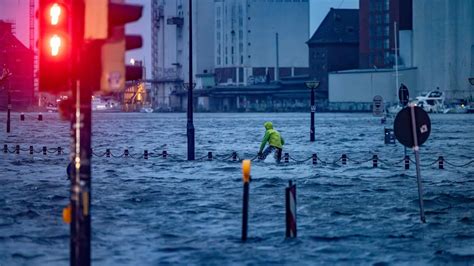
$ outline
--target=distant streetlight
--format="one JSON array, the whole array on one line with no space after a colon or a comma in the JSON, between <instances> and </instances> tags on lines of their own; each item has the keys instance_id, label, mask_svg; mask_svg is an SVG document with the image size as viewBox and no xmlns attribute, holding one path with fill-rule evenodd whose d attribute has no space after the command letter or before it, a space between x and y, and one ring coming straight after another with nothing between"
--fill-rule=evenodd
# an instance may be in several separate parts
<instances>
[{"instance_id":1,"label":"distant streetlight","mask_svg":"<svg viewBox=\"0 0 474 266\"><path fill-rule=\"evenodd\" d=\"M132 58L131 57L130 62L132 65L135 65L135 60L136 59Z\"/></svg>"},{"instance_id":2,"label":"distant streetlight","mask_svg":"<svg viewBox=\"0 0 474 266\"><path fill-rule=\"evenodd\" d=\"M314 115L316 110L315 101L315 96L314 89L316 89L320 84L320 82L315 80L311 81L304 82L307 87L307 88L311 89L311 117L310 136L310 141L315 141L315 134Z\"/></svg>"}]
</instances>

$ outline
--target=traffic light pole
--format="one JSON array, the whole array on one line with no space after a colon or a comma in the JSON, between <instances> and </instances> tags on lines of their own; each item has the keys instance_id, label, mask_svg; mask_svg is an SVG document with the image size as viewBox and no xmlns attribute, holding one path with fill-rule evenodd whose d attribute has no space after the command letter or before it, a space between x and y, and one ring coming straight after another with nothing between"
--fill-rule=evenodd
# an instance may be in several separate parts
<instances>
[{"instance_id":1,"label":"traffic light pole","mask_svg":"<svg viewBox=\"0 0 474 266\"><path fill-rule=\"evenodd\" d=\"M9 88L7 90L7 108L7 123L6 132L9 133L10 133L11 117L11 106L12 108L11 101L11 94Z\"/></svg>"},{"instance_id":2,"label":"traffic light pole","mask_svg":"<svg viewBox=\"0 0 474 266\"><path fill-rule=\"evenodd\" d=\"M193 58L192 47L192 0L189 0L189 80L187 110L187 131L188 153L188 160L195 160L195 131L193 123L193 67L193 63L192 56Z\"/></svg>"},{"instance_id":3,"label":"traffic light pole","mask_svg":"<svg viewBox=\"0 0 474 266\"><path fill-rule=\"evenodd\" d=\"M91 88L85 88L81 89L79 80L73 83L73 93L75 101L75 112L72 119L71 127L73 139L73 158L72 162L74 167L73 176L71 179L71 197L70 201L71 205L72 220L71 224L70 263L71 266L90 265L91 253L91 217L90 213L91 201L91 108Z\"/></svg>"},{"instance_id":4,"label":"traffic light pole","mask_svg":"<svg viewBox=\"0 0 474 266\"><path fill-rule=\"evenodd\" d=\"M310 141L315 141L315 108L315 95L314 88L311 88L311 117L310 134Z\"/></svg>"}]
</instances>

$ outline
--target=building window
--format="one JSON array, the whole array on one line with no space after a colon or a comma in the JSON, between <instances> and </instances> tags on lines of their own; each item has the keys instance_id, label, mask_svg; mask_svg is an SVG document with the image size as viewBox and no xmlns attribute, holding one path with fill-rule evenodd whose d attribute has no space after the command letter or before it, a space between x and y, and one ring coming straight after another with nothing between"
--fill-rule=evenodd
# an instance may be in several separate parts
<instances>
[{"instance_id":1,"label":"building window","mask_svg":"<svg viewBox=\"0 0 474 266\"><path fill-rule=\"evenodd\" d=\"M390 47L389 39L387 38L388 39L384 39L384 49L389 49Z\"/></svg>"}]
</instances>

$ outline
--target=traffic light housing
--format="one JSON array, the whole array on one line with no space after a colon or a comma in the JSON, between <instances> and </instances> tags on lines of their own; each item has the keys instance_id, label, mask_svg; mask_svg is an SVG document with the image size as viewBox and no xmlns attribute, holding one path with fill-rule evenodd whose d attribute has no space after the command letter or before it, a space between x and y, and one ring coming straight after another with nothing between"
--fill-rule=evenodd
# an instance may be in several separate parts
<instances>
[{"instance_id":1,"label":"traffic light housing","mask_svg":"<svg viewBox=\"0 0 474 266\"><path fill-rule=\"evenodd\" d=\"M72 0L39 0L38 20L39 30L38 46L39 60L39 91L57 94L68 89L69 82L72 68L72 47L72 29L71 25L72 5Z\"/></svg>"},{"instance_id":2,"label":"traffic light housing","mask_svg":"<svg viewBox=\"0 0 474 266\"><path fill-rule=\"evenodd\" d=\"M125 82L129 80L138 80L142 78L143 73L141 66L127 66L125 63L125 51L142 47L142 37L139 35L125 35L125 24L138 20L142 15L143 6L137 5L123 4L118 0L111 3L106 0L87 0L86 5L85 30L87 38L96 40L100 39L102 43L99 50L89 50L95 56L88 56L94 60L101 60L95 65L100 67L100 78L96 81L102 92L106 93L119 92L125 90ZM104 32L107 32L107 38L102 38ZM107 2L104 6L103 1ZM89 6L91 11L89 12Z\"/></svg>"}]
</instances>

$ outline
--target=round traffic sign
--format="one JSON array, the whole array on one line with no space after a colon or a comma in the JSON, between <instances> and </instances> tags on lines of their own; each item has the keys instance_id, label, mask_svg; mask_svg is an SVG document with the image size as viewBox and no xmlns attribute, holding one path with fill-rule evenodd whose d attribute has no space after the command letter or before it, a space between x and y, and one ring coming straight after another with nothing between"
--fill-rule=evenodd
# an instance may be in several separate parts
<instances>
[{"instance_id":1,"label":"round traffic sign","mask_svg":"<svg viewBox=\"0 0 474 266\"><path fill-rule=\"evenodd\" d=\"M412 119L411 108L414 108L415 126L418 146L421 146L428 138L430 134L431 128L431 122L429 117L427 113L420 107L415 106L413 107L406 107L399 112L396 117L394 123L394 133L396 138L399 142L405 146L410 148L415 146L413 135L412 124Z\"/></svg>"}]
</instances>

